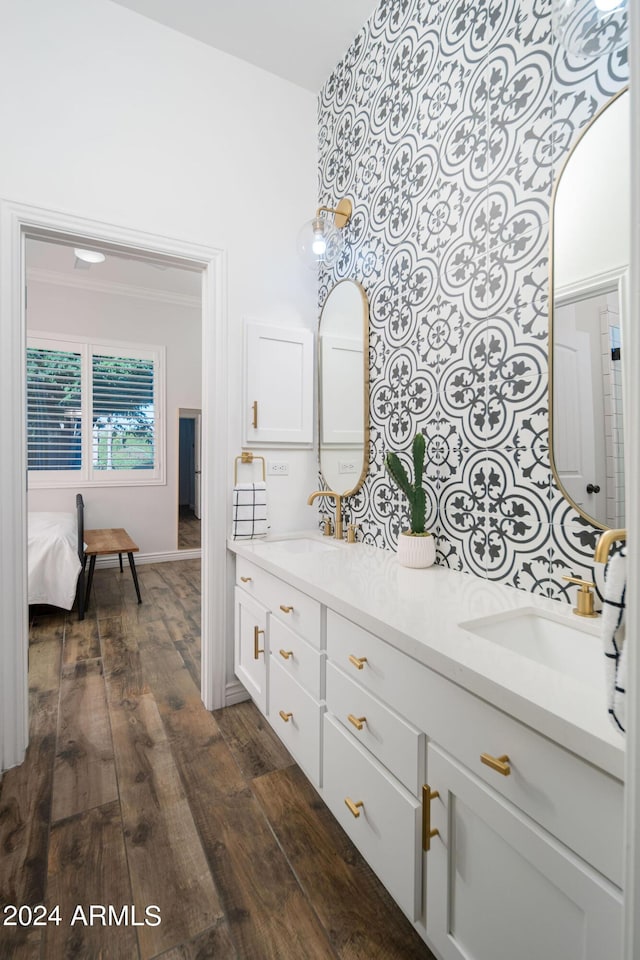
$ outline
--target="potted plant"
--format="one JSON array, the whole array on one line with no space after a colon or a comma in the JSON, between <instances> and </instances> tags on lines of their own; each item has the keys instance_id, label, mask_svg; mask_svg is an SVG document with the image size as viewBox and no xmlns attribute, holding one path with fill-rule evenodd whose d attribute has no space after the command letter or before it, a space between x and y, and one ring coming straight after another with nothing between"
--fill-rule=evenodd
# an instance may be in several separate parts
<instances>
[{"instance_id":1,"label":"potted plant","mask_svg":"<svg viewBox=\"0 0 640 960\"><path fill-rule=\"evenodd\" d=\"M435 542L433 536L425 530L426 502L425 490L422 485L426 444L423 434L417 433L413 442L414 483L411 482L403 464L396 453L390 452L386 455L385 466L391 477L408 499L410 510L410 530L401 532L398 542L397 554L398 562L405 566L418 568L432 565L435 560Z\"/></svg>"}]
</instances>

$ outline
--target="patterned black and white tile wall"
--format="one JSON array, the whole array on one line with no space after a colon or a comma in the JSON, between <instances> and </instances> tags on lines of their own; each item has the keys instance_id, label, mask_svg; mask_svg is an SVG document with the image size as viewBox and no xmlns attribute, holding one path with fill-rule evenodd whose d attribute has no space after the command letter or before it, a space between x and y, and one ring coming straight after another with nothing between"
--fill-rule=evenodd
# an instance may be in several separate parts
<instances>
[{"instance_id":1,"label":"patterned black and white tile wall","mask_svg":"<svg viewBox=\"0 0 640 960\"><path fill-rule=\"evenodd\" d=\"M387 450L408 451L417 429L427 437L428 525L437 536L438 563L565 600L573 596L562 574L593 577L592 554L598 531L583 521L556 489L550 468L548 445L548 255L550 207L554 178L582 127L628 81L626 51L590 60L565 54L552 34L551 0L382 0L325 85L319 98L319 196L325 205L349 195L355 205L344 254L336 266L321 276L320 304L333 284L344 277L361 281L370 303L370 470L361 492L348 501L352 519L360 525L365 541L393 549L408 517L402 500L382 468Z\"/></svg>"}]
</instances>

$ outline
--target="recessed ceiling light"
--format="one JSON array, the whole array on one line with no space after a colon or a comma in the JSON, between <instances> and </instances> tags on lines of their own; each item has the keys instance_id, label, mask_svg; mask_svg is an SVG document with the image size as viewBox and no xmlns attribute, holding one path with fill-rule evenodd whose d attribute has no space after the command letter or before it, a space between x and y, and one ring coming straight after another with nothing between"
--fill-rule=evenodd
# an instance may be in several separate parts
<instances>
[{"instance_id":1,"label":"recessed ceiling light","mask_svg":"<svg viewBox=\"0 0 640 960\"><path fill-rule=\"evenodd\" d=\"M104 254L98 251L84 249L74 248L74 253L77 259L81 260L88 263L93 263L95 264L104 262L106 258Z\"/></svg>"}]
</instances>

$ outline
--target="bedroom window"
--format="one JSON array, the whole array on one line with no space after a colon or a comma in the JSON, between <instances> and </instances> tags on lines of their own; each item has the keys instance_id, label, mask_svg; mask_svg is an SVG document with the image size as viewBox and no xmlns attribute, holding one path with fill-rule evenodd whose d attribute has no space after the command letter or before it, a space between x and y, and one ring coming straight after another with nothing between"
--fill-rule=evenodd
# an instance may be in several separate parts
<instances>
[{"instance_id":1,"label":"bedroom window","mask_svg":"<svg viewBox=\"0 0 640 960\"><path fill-rule=\"evenodd\" d=\"M164 483L163 455L164 348L138 346L101 341L86 341L79 338L29 336L27 346L27 453L30 486L120 485Z\"/></svg>"}]
</instances>

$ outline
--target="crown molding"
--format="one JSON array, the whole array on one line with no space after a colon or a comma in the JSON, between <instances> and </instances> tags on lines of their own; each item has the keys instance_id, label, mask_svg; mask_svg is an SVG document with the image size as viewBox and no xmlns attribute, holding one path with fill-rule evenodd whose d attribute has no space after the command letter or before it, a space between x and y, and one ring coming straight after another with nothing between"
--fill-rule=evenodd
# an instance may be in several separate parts
<instances>
[{"instance_id":1,"label":"crown molding","mask_svg":"<svg viewBox=\"0 0 640 960\"><path fill-rule=\"evenodd\" d=\"M60 273L56 271L39 268L27 268L27 281L86 290L94 292L121 296L149 301L169 303L173 305L200 308L201 301L199 297L193 295L155 289L111 281L97 280L86 277Z\"/></svg>"}]
</instances>

